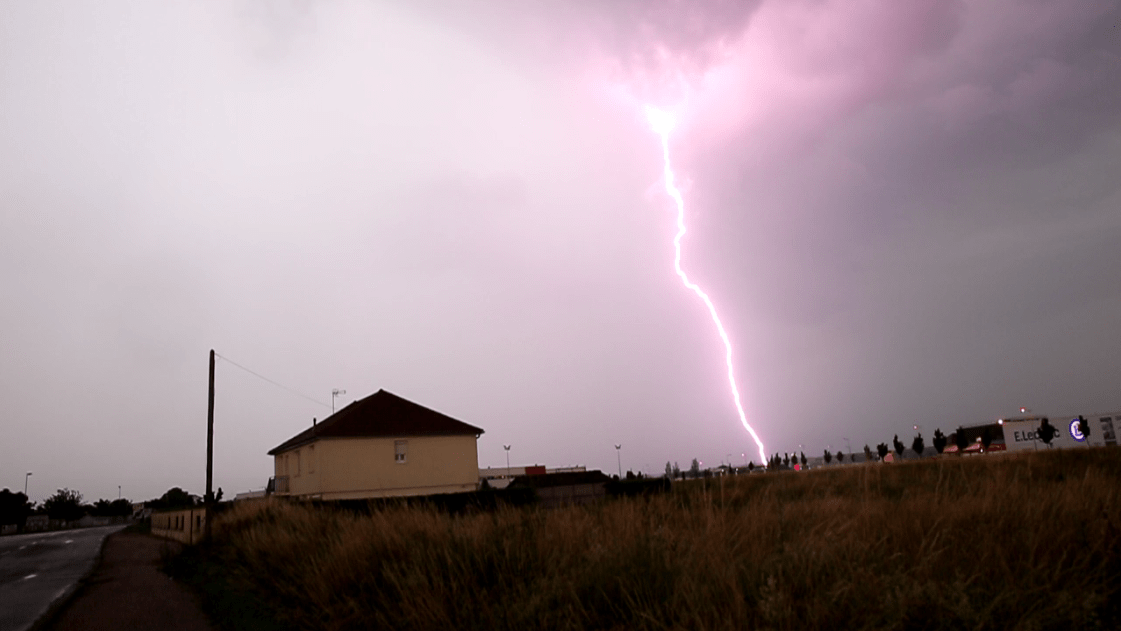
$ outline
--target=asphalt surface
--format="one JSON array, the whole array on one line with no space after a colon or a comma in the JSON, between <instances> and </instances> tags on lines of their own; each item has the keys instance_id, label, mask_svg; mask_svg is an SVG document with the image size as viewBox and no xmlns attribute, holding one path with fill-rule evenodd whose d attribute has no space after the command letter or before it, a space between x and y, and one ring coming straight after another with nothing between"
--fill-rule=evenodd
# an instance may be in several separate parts
<instances>
[{"instance_id":1,"label":"asphalt surface","mask_svg":"<svg viewBox=\"0 0 1121 631\"><path fill-rule=\"evenodd\" d=\"M0 537L0 631L22 631L28 629L55 604L73 592L82 578L93 570L103 543L107 536L126 527L118 525L112 526Z\"/></svg>"}]
</instances>

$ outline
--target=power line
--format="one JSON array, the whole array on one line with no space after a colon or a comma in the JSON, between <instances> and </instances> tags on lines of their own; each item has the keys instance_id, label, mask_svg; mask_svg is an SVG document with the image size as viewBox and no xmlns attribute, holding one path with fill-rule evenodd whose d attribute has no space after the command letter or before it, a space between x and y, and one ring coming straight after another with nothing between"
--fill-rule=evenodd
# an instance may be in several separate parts
<instances>
[{"instance_id":1,"label":"power line","mask_svg":"<svg viewBox=\"0 0 1121 631\"><path fill-rule=\"evenodd\" d=\"M215 353L216 356L238 368L290 393L327 408L332 406L321 401L312 398L296 390L279 383L260 374L237 363L230 359Z\"/></svg>"}]
</instances>

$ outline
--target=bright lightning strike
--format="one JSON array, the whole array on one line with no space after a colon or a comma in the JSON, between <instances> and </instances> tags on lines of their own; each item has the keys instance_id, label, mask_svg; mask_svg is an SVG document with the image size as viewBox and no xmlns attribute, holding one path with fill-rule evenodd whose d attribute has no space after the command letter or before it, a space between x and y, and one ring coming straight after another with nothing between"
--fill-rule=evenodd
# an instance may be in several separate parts
<instances>
[{"instance_id":1,"label":"bright lightning strike","mask_svg":"<svg viewBox=\"0 0 1121 631\"><path fill-rule=\"evenodd\" d=\"M647 105L646 112L652 130L660 136L663 151L664 165L664 179L666 192L675 201L677 208L677 233L674 239L675 253L675 269L686 288L694 292L705 304L724 344L727 374L735 405L741 422L758 446L761 463L766 463L768 459L763 443L746 418L735 379L732 358L732 346L711 299L698 285L689 280L681 265L681 242L686 230L684 219L684 202L682 194L676 186L669 155L668 137L675 124L674 118L669 114Z\"/></svg>"}]
</instances>

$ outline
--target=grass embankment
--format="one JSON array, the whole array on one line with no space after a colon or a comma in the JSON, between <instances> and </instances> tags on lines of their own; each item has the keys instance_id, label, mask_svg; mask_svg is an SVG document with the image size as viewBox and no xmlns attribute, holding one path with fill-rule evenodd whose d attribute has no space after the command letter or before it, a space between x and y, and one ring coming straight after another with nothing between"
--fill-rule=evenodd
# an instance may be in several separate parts
<instances>
[{"instance_id":1,"label":"grass embankment","mask_svg":"<svg viewBox=\"0 0 1121 631\"><path fill-rule=\"evenodd\" d=\"M224 599L206 598L220 619L236 613L242 595L265 607L282 626L295 628L494 629L701 629L1118 628L1121 567L1121 449L953 459L748 476L711 480L676 484L672 493L562 510L512 509L454 517L426 508L393 507L363 515L277 502L235 508L216 523L214 544L189 550L178 563L180 574L221 582Z\"/></svg>"}]
</instances>

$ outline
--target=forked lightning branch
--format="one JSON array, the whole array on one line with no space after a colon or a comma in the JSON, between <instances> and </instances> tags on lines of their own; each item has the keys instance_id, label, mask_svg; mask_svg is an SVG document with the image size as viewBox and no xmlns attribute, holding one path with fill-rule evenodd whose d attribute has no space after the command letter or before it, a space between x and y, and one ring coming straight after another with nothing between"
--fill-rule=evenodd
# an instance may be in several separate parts
<instances>
[{"instance_id":1,"label":"forked lightning branch","mask_svg":"<svg viewBox=\"0 0 1121 631\"><path fill-rule=\"evenodd\" d=\"M711 299L700 287L688 278L681 265L682 248L681 243L686 231L684 216L685 207L683 197L676 185L669 154L668 137L675 124L674 118L669 114L648 105L645 112L653 129L660 137L663 153L665 190L675 203L677 211L677 232L674 239L675 255L674 266L677 274L685 286L701 299L707 308L718 333L724 344L727 375L736 409L741 423L754 440L758 447L761 464L768 461L766 450L759 436L746 419L734 373L732 345Z\"/></svg>"}]
</instances>

